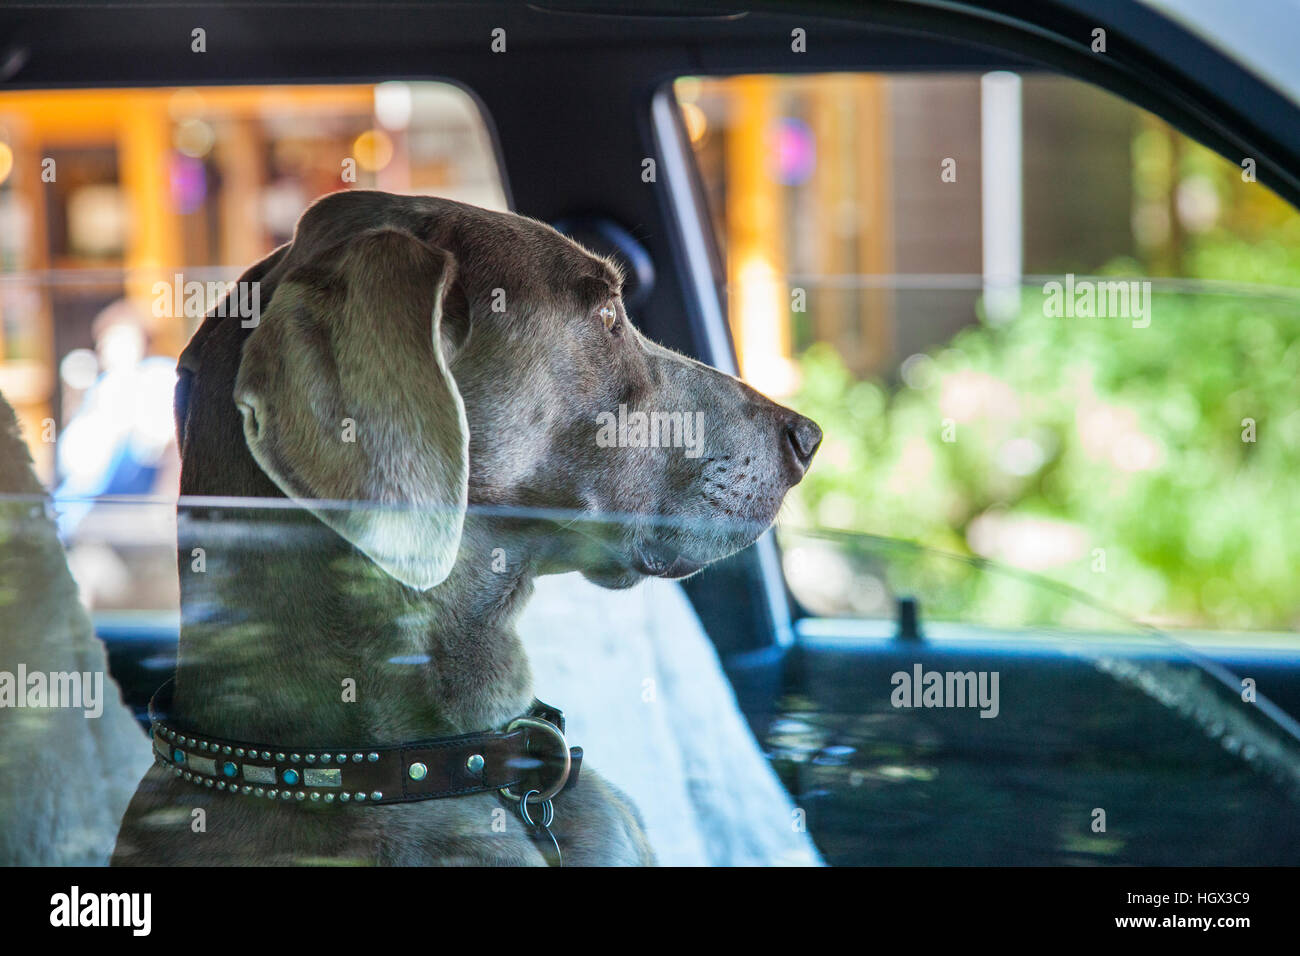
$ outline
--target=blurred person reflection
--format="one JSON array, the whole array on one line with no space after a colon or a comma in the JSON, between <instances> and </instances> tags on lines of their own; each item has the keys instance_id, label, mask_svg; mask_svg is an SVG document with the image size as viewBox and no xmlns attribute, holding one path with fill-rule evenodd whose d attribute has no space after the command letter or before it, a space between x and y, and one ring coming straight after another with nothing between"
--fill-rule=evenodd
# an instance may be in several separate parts
<instances>
[{"instance_id":1,"label":"blurred person reflection","mask_svg":"<svg viewBox=\"0 0 1300 956\"><path fill-rule=\"evenodd\" d=\"M61 435L57 450L57 471L61 482L53 494L60 537L66 542L93 507L94 497L114 495L146 495L158 488L160 475L168 471L170 445L173 441L172 392L175 381L174 358L148 354L149 340L144 318L132 303L122 298L105 308L96 318L92 328L100 372Z\"/></svg>"}]
</instances>

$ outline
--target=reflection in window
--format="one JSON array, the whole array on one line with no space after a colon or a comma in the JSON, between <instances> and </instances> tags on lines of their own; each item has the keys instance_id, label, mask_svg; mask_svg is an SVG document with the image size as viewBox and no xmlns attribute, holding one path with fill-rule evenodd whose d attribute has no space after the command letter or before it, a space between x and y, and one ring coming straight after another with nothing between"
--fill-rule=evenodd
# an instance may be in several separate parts
<instances>
[{"instance_id":1,"label":"reflection in window","mask_svg":"<svg viewBox=\"0 0 1300 956\"><path fill-rule=\"evenodd\" d=\"M298 217L312 200L334 190L356 188L434 194L493 208L504 208L505 201L486 127L469 95L447 83L393 83L371 85L12 92L0 94L0 392L14 405L42 479L51 487L92 466L92 458L118 455L120 448L80 452L60 447L62 438L113 361L104 351L122 352L123 324L135 324L142 362L155 357L172 363L198 323L198 315L158 305L155 282L230 280L291 236ZM155 490L174 495L169 464L160 468ZM117 345L102 341L112 328Z\"/></svg>"},{"instance_id":2,"label":"reflection in window","mask_svg":"<svg viewBox=\"0 0 1300 956\"><path fill-rule=\"evenodd\" d=\"M56 495L58 526L84 601L94 608L167 608L175 602L174 527L168 522L123 521L120 513L86 500L106 496L176 496L179 466L171 412L175 359L223 287L291 236L304 207L326 192L362 188L438 195L492 208L505 209L504 194L484 121L467 93L448 84L390 82L377 85L44 91L0 93L0 392L13 405L42 482Z\"/></svg>"}]
</instances>

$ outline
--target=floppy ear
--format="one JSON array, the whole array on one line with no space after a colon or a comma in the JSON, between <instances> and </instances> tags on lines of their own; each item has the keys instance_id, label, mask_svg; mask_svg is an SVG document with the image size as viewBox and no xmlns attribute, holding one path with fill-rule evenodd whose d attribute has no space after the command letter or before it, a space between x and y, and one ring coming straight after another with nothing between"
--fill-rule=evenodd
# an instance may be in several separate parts
<instances>
[{"instance_id":1,"label":"floppy ear","mask_svg":"<svg viewBox=\"0 0 1300 956\"><path fill-rule=\"evenodd\" d=\"M275 484L403 584L424 591L446 579L455 561L467 504L468 430L462 399L448 367L442 325L443 302L456 268L451 255L396 229L379 229L360 234L284 275L258 326L244 344L234 392L251 455ZM381 507L327 507L325 502L369 502Z\"/></svg>"}]
</instances>

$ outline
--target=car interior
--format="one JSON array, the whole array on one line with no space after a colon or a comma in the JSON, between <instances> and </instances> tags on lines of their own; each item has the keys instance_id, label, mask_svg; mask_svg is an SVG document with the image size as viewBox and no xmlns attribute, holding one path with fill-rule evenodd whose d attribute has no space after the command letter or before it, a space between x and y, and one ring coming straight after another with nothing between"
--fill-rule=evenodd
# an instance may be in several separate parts
<instances>
[{"instance_id":1,"label":"car interior","mask_svg":"<svg viewBox=\"0 0 1300 956\"><path fill-rule=\"evenodd\" d=\"M239 3L125 9L111 4L13 6L0 10L0 210L0 383L53 504L49 515L126 709L146 729L148 700L177 666L176 469L171 398L176 357L228 281L290 237L301 210L319 195L350 187L439 196L537 218L622 267L628 316L648 338L741 379L818 421L827 439L797 494L756 544L689 578L609 592L571 575L542 579L520 626L542 698L561 704L590 761L639 803L661 863L692 865L1294 865L1300 853L1300 609L1293 584L1296 528L1286 503L1299 439L1300 272L1285 240L1300 239L1300 106L1159 3L956 2L621 4L600 0L432 2L310 8ZM106 862L115 824L100 818L79 826L98 835L57 850L0 839L0 859ZM1132 306L1117 317L1049 303L1089 282ZM931 705L929 675L970 674L962 704ZM12 518L5 546L27 554L53 532ZM130 305L156 304L140 342L113 337ZM34 490L12 483L0 491L28 520ZM150 746L144 734L122 771L137 778ZM203 280L197 309L172 274ZM54 759L48 739L33 735L28 760ZM15 782L0 786L0 808L25 802ZM40 183L42 160L58 164L58 179Z\"/></svg>"}]
</instances>

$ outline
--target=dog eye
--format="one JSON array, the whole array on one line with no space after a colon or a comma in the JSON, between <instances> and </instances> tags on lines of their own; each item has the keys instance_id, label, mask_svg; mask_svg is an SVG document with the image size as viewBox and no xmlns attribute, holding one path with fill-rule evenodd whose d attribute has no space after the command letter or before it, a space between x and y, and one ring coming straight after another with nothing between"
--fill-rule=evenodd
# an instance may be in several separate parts
<instances>
[{"instance_id":1,"label":"dog eye","mask_svg":"<svg viewBox=\"0 0 1300 956\"><path fill-rule=\"evenodd\" d=\"M607 304L598 309L598 314L607 330L613 332L618 321L618 313L616 308L611 304Z\"/></svg>"}]
</instances>

